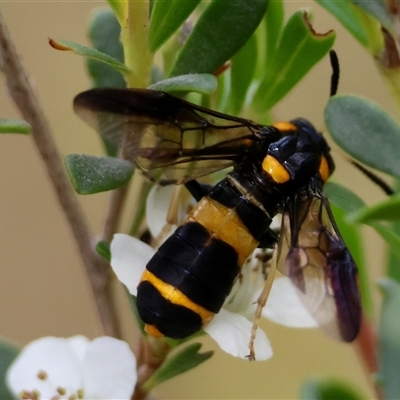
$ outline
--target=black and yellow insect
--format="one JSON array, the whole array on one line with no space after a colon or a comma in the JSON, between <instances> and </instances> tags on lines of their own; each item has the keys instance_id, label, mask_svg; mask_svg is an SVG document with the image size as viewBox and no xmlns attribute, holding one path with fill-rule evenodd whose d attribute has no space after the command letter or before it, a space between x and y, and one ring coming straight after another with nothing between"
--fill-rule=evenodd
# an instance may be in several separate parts
<instances>
[{"instance_id":1,"label":"black and yellow insect","mask_svg":"<svg viewBox=\"0 0 400 400\"><path fill-rule=\"evenodd\" d=\"M298 290L299 296L327 334L345 341L353 341L360 328L361 310L357 281L357 268L337 229L327 200L322 191L323 185L333 171L334 165L327 142L308 121L302 119L266 126L206 109L159 91L112 89L93 89L80 94L74 99L75 112L108 139L120 139L123 157L135 163L150 179L177 184L187 184L200 177L228 167L233 167L226 177L205 193L175 232L164 242L147 265L138 288L137 305L139 313L151 335L184 338L198 331L218 313L238 276L244 263L257 247L271 247L279 240L270 229L272 218L279 212L283 217L278 268L291 279Z\"/></svg>"}]
</instances>

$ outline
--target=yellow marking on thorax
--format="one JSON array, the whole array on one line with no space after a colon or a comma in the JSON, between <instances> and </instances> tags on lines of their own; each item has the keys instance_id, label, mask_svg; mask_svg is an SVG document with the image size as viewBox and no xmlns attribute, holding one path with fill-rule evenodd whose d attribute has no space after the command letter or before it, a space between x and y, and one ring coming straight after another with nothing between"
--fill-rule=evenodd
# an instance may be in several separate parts
<instances>
[{"instance_id":1,"label":"yellow marking on thorax","mask_svg":"<svg viewBox=\"0 0 400 400\"><path fill-rule=\"evenodd\" d=\"M290 178L289 172L286 169L277 159L270 155L267 155L264 159L262 163L262 167L265 172L277 183L280 184L287 182Z\"/></svg>"},{"instance_id":2,"label":"yellow marking on thorax","mask_svg":"<svg viewBox=\"0 0 400 400\"><path fill-rule=\"evenodd\" d=\"M236 213L232 210L207 197L203 197L193 210L188 215L187 220L197 222L204 226L215 237L222 240L232 246L238 254L238 264L241 268L245 262L251 255L258 245L259 242L255 240Z\"/></svg>"},{"instance_id":3,"label":"yellow marking on thorax","mask_svg":"<svg viewBox=\"0 0 400 400\"><path fill-rule=\"evenodd\" d=\"M285 132L295 131L299 129L293 124L290 122L278 121L274 123L271 125L278 129L281 133L287 133Z\"/></svg>"},{"instance_id":4,"label":"yellow marking on thorax","mask_svg":"<svg viewBox=\"0 0 400 400\"><path fill-rule=\"evenodd\" d=\"M163 281L146 269L141 277L141 281L148 281L161 293L164 298L174 304L183 306L191 310L196 313L201 317L203 324L210 321L213 317L214 313L197 304L191 300L177 288Z\"/></svg>"}]
</instances>

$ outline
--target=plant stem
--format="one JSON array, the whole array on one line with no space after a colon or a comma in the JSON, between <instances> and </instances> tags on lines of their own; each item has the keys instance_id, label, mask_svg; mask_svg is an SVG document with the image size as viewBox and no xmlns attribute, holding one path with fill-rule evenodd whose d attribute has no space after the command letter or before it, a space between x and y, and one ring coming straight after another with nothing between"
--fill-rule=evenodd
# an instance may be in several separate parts
<instances>
[{"instance_id":1,"label":"plant stem","mask_svg":"<svg viewBox=\"0 0 400 400\"><path fill-rule=\"evenodd\" d=\"M128 186L125 186L118 189L111 191L109 197L108 211L107 212L102 235L101 239L107 242L110 242L114 233L116 232L118 227L127 195L128 190Z\"/></svg>"},{"instance_id":2,"label":"plant stem","mask_svg":"<svg viewBox=\"0 0 400 400\"><path fill-rule=\"evenodd\" d=\"M121 25L121 40L124 51L124 61L126 66L132 71L131 74L125 76L128 88L137 87L144 88L150 85L151 70L152 64L152 56L149 50L148 40L149 18L149 1L128 1L127 17L124 24Z\"/></svg>"},{"instance_id":3,"label":"plant stem","mask_svg":"<svg viewBox=\"0 0 400 400\"><path fill-rule=\"evenodd\" d=\"M92 238L83 212L76 198L67 176L47 120L31 85L31 80L24 67L12 41L7 26L0 12L0 51L2 56L4 73L6 77L10 94L24 118L32 127L32 137L44 164L57 197L71 230L85 267L90 282L102 328L104 334L115 337L120 337L120 329L114 305L114 300L110 289L109 266L95 251L92 242Z\"/></svg>"}]
</instances>

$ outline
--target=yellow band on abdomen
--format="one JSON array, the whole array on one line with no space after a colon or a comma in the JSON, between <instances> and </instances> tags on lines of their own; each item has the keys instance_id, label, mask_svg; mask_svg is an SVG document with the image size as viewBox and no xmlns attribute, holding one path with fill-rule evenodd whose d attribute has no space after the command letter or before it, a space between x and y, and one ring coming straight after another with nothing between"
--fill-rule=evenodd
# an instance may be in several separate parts
<instances>
[{"instance_id":1,"label":"yellow band on abdomen","mask_svg":"<svg viewBox=\"0 0 400 400\"><path fill-rule=\"evenodd\" d=\"M222 240L233 247L238 254L238 266L242 267L245 262L251 255L259 244L253 237L245 225L235 211L226 207L214 200L208 197L203 197L188 215L188 219L199 223L209 231L212 236Z\"/></svg>"},{"instance_id":2,"label":"yellow band on abdomen","mask_svg":"<svg viewBox=\"0 0 400 400\"><path fill-rule=\"evenodd\" d=\"M201 317L203 325L204 324L210 321L214 315L214 313L197 304L191 300L177 288L163 281L146 269L142 276L141 281L147 281L151 283L161 294L164 298L174 304L183 306L187 308L198 314Z\"/></svg>"}]
</instances>

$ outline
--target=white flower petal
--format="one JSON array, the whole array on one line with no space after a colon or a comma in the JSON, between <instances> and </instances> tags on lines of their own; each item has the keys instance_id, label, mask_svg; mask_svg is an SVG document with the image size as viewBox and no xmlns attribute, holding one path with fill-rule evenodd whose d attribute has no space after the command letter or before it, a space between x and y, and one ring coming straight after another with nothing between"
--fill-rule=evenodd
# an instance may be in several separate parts
<instances>
[{"instance_id":1,"label":"white flower petal","mask_svg":"<svg viewBox=\"0 0 400 400\"><path fill-rule=\"evenodd\" d=\"M68 343L71 348L71 350L76 356L82 365L83 365L83 361L85 356L85 354L90 344L90 340L84 336L80 335L77 335L66 339Z\"/></svg>"},{"instance_id":2,"label":"white flower petal","mask_svg":"<svg viewBox=\"0 0 400 400\"><path fill-rule=\"evenodd\" d=\"M139 282L146 265L155 252L153 248L141 241L128 235L122 234L115 234L110 246L111 254L111 265L119 280L127 287L131 294L136 295Z\"/></svg>"},{"instance_id":3,"label":"white flower petal","mask_svg":"<svg viewBox=\"0 0 400 400\"><path fill-rule=\"evenodd\" d=\"M262 315L272 321L286 326L300 328L313 328L318 326L318 324L302 303L298 295L294 286L291 282L289 278L283 277L281 278L277 278L273 283L270 294L268 298L267 303L262 312Z\"/></svg>"},{"instance_id":4,"label":"white flower petal","mask_svg":"<svg viewBox=\"0 0 400 400\"><path fill-rule=\"evenodd\" d=\"M248 348L252 327L252 323L244 317L240 315L232 313L226 310L222 309L204 329L218 344L224 351L236 357L245 358L249 355L249 346ZM270 343L264 332L260 329L258 329L254 347L255 347L256 360L265 360L270 358L273 353Z\"/></svg>"},{"instance_id":5,"label":"white flower petal","mask_svg":"<svg viewBox=\"0 0 400 400\"><path fill-rule=\"evenodd\" d=\"M110 399L127 400L131 398L137 380L136 365L136 359L127 343L110 337L101 337L92 341L87 351L84 363L83 371L84 389L85 398L96 399Z\"/></svg>"},{"instance_id":6,"label":"white flower petal","mask_svg":"<svg viewBox=\"0 0 400 400\"><path fill-rule=\"evenodd\" d=\"M154 185L150 191L147 199L146 206L146 216L148 227L153 237L156 238L160 235L167 222L167 217L171 199L176 187L173 185L162 186Z\"/></svg>"},{"instance_id":7,"label":"white flower petal","mask_svg":"<svg viewBox=\"0 0 400 400\"><path fill-rule=\"evenodd\" d=\"M12 364L9 369L6 377L7 383L11 389L17 394L25 390L29 391L38 390L41 394L42 399L50 398L56 394L56 387L62 387L68 390L72 389L74 390L82 387L81 370L80 362L71 349L67 339L51 337L45 337L34 341L27 345ZM47 375L46 379L39 379L37 375L41 372Z\"/></svg>"}]
</instances>

